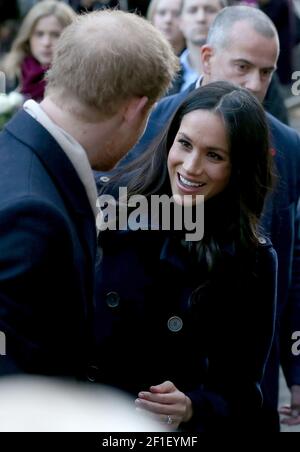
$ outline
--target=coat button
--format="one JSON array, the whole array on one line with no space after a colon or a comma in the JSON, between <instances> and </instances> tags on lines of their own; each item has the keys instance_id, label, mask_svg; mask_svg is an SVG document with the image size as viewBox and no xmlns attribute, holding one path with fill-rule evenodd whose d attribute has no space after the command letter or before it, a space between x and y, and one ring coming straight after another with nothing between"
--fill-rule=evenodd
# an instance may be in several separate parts
<instances>
[{"instance_id":1,"label":"coat button","mask_svg":"<svg viewBox=\"0 0 300 452\"><path fill-rule=\"evenodd\" d=\"M183 322L181 318L177 316L174 316L169 319L167 325L168 323L168 329L172 332L178 332L182 329L183 325Z\"/></svg>"},{"instance_id":2,"label":"coat button","mask_svg":"<svg viewBox=\"0 0 300 452\"><path fill-rule=\"evenodd\" d=\"M110 177L106 176L101 176L99 179L100 181L104 183L108 183L110 181Z\"/></svg>"},{"instance_id":3,"label":"coat button","mask_svg":"<svg viewBox=\"0 0 300 452\"><path fill-rule=\"evenodd\" d=\"M107 306L111 308L115 308L119 306L120 298L119 294L115 292L109 292L106 296L106 302Z\"/></svg>"},{"instance_id":4,"label":"coat button","mask_svg":"<svg viewBox=\"0 0 300 452\"><path fill-rule=\"evenodd\" d=\"M261 237L259 237L258 240L261 245L265 245L267 242L265 238Z\"/></svg>"},{"instance_id":5,"label":"coat button","mask_svg":"<svg viewBox=\"0 0 300 452\"><path fill-rule=\"evenodd\" d=\"M99 376L99 367L95 365L89 365L87 371L86 377L88 381L93 383L97 381Z\"/></svg>"}]
</instances>

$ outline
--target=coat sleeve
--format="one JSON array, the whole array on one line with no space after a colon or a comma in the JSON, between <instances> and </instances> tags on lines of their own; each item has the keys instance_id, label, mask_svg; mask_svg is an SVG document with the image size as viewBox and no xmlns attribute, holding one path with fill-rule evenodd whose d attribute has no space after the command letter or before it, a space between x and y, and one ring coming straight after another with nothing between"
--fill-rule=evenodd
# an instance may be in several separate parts
<instances>
[{"instance_id":1,"label":"coat sleeve","mask_svg":"<svg viewBox=\"0 0 300 452\"><path fill-rule=\"evenodd\" d=\"M65 317L64 308L59 306L59 302L67 295L64 291L64 283L68 284L67 270L71 260L70 240L64 219L55 207L30 197L25 197L0 208L0 331L6 336L6 356L0 356L0 376L11 372L56 373L52 363L59 360L64 347L59 341L61 328L60 319Z\"/></svg>"},{"instance_id":2,"label":"coat sleeve","mask_svg":"<svg viewBox=\"0 0 300 452\"><path fill-rule=\"evenodd\" d=\"M290 207L291 211L290 229L289 233L290 235L289 239L293 241L293 245L290 256L288 256L291 269L289 276L288 287L288 292L286 295L286 301L280 308L279 314L280 328L279 332L280 352L280 361L288 386L296 385L300 385L300 356L294 355L292 351L293 343L292 337L294 332L300 331L300 199L300 139L299 134L294 131L288 135L289 141L285 139L288 144L290 153L287 163L289 164L289 175L292 197L294 201ZM285 237L280 237L284 244ZM283 234L287 231L282 230Z\"/></svg>"},{"instance_id":3,"label":"coat sleeve","mask_svg":"<svg viewBox=\"0 0 300 452\"><path fill-rule=\"evenodd\" d=\"M281 362L283 370L288 386L296 385L300 385L300 355L293 354L293 336L295 332L300 332L300 200L298 203L295 221L294 242L294 249L292 265L292 273L287 305L282 315L280 333L281 357Z\"/></svg>"},{"instance_id":4,"label":"coat sleeve","mask_svg":"<svg viewBox=\"0 0 300 452\"><path fill-rule=\"evenodd\" d=\"M246 278L242 276L242 269L236 266L235 271L236 279L234 291L227 286L228 293L233 294L228 299L225 291L219 292L219 299L214 306L214 326L208 335L209 340L208 373L205 384L188 394L193 403L194 415L192 422L194 426L201 425L205 431L235 431L239 429L244 430L256 428L260 430L260 411L262 404L262 395L260 387L274 335L276 304L277 255L271 246L261 247L255 269L255 275ZM224 285L229 274L224 271Z\"/></svg>"}]
</instances>

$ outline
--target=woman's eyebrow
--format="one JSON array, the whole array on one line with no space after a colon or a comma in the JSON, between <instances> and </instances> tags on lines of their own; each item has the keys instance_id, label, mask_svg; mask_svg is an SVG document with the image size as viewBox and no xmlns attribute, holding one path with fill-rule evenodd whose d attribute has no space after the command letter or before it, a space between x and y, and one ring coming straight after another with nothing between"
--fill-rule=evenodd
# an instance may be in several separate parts
<instances>
[{"instance_id":1,"label":"woman's eyebrow","mask_svg":"<svg viewBox=\"0 0 300 452\"><path fill-rule=\"evenodd\" d=\"M184 132L178 132L178 136L179 135L184 138L191 141L191 138L187 136Z\"/></svg>"},{"instance_id":2,"label":"woman's eyebrow","mask_svg":"<svg viewBox=\"0 0 300 452\"><path fill-rule=\"evenodd\" d=\"M226 154L229 154L229 150L224 148L220 148L216 146L207 146L207 149L210 151L217 151L222 152ZM178 132L178 136L179 136L187 140L188 141L192 142L192 139L187 135L183 132Z\"/></svg>"}]
</instances>

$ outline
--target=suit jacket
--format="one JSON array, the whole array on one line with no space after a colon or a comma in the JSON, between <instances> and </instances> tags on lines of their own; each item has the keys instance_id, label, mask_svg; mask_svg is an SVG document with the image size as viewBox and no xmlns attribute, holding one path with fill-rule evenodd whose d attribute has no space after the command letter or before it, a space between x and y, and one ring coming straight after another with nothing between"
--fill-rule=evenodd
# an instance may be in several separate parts
<instances>
[{"instance_id":1,"label":"suit jacket","mask_svg":"<svg viewBox=\"0 0 300 452\"><path fill-rule=\"evenodd\" d=\"M279 79L276 73L273 76L269 87L264 100L264 108L275 117L285 124L289 125L288 113L287 109L284 103L284 99L280 89ZM173 81L170 89L168 90L167 95L168 96L176 94L180 92L184 81L184 71L182 65L179 72Z\"/></svg>"},{"instance_id":2,"label":"suit jacket","mask_svg":"<svg viewBox=\"0 0 300 452\"><path fill-rule=\"evenodd\" d=\"M83 376L87 369L89 336L92 308L93 286L96 242L95 219L84 188L73 166L63 151L46 129L24 111L20 111L8 124L0 136L0 329L6 336L6 356L0 357L0 375L10 372L25 372L42 374Z\"/></svg>"},{"instance_id":3,"label":"suit jacket","mask_svg":"<svg viewBox=\"0 0 300 452\"><path fill-rule=\"evenodd\" d=\"M275 192L267 201L262 221L265 231L272 241L278 256L278 318L280 322L280 344L277 336L266 371L265 385L266 397L273 408L277 410L278 392L279 350L280 345L281 360L288 384L300 384L300 357L294 357L291 352L292 343L291 336L294 331L300 331L300 252L299 207L297 211L300 192L300 139L298 134L291 128L283 124L271 115L267 114L275 156L274 157L278 175L277 186ZM189 93L195 89L195 84L191 84L187 90L161 100L151 114L145 133L137 144L119 165L124 165L139 157L150 145L154 139L161 133L176 110ZM95 177L98 184L103 184L108 178L99 172Z\"/></svg>"}]
</instances>

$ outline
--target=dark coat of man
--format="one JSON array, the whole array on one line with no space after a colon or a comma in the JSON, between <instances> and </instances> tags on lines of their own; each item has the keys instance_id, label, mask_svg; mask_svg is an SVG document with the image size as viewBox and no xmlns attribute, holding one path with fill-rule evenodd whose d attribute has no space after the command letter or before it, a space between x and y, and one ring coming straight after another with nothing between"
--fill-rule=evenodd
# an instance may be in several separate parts
<instances>
[{"instance_id":1,"label":"dark coat of man","mask_svg":"<svg viewBox=\"0 0 300 452\"><path fill-rule=\"evenodd\" d=\"M0 330L6 335L6 356L0 356L0 375L12 372L20 372L84 377L88 366L87 352L91 318L96 241L95 218L83 185L69 159L47 130L28 114L21 110L0 135Z\"/></svg>"}]
</instances>

